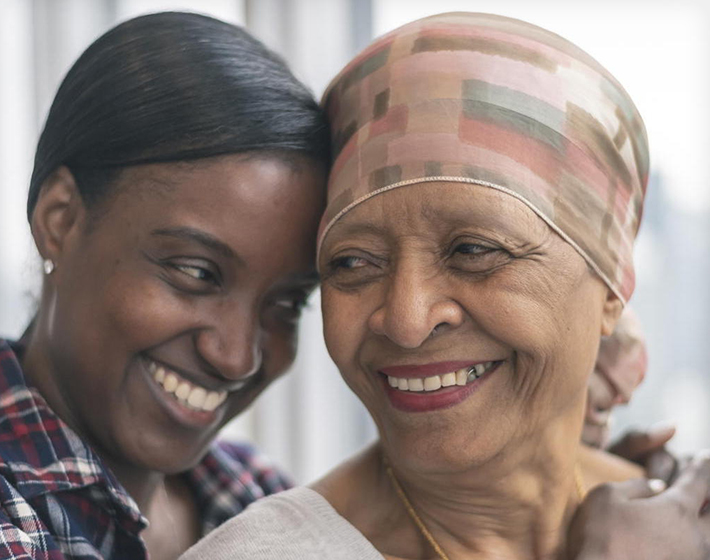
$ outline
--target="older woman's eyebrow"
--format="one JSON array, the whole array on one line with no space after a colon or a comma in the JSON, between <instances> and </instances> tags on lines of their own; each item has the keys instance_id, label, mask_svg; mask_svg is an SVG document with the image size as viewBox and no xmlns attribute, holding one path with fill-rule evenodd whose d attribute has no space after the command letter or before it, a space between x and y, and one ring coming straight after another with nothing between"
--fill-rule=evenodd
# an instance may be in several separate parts
<instances>
[{"instance_id":1,"label":"older woman's eyebrow","mask_svg":"<svg viewBox=\"0 0 710 560\"><path fill-rule=\"evenodd\" d=\"M153 230L150 235L171 237L196 242L214 251L227 258L241 260L228 245L219 240L213 236L203 231L189 227L176 227L172 228L164 228Z\"/></svg>"}]
</instances>

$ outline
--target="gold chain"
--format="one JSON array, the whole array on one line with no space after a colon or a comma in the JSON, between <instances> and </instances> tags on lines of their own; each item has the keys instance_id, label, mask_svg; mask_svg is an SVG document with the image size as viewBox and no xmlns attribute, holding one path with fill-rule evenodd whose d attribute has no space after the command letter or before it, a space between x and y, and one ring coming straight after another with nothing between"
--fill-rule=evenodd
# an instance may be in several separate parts
<instances>
[{"instance_id":1,"label":"gold chain","mask_svg":"<svg viewBox=\"0 0 710 560\"><path fill-rule=\"evenodd\" d=\"M435 551L440 559L441 560L449 560L449 558L444 552L415 510L395 476L391 467L387 465L386 470L400 499L411 518L418 528L421 533Z\"/></svg>"},{"instance_id":2,"label":"gold chain","mask_svg":"<svg viewBox=\"0 0 710 560\"><path fill-rule=\"evenodd\" d=\"M386 471L399 498L413 521L423 536L435 551L440 560L450 560L417 513L396 477L390 465L386 465ZM574 469L574 477L577 495L581 503L586 496L586 492L582 470L578 463Z\"/></svg>"},{"instance_id":3,"label":"gold chain","mask_svg":"<svg viewBox=\"0 0 710 560\"><path fill-rule=\"evenodd\" d=\"M580 502L583 502L586 496L586 490L582 470L578 462L577 464L576 462L574 470L574 477L577 494Z\"/></svg>"}]
</instances>

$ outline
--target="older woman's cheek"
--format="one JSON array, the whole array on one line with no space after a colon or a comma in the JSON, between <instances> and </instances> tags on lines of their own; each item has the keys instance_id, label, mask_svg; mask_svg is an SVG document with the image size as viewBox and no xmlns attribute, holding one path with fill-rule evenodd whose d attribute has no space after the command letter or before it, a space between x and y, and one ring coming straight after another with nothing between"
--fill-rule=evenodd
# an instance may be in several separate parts
<instances>
[{"instance_id":1,"label":"older woman's cheek","mask_svg":"<svg viewBox=\"0 0 710 560\"><path fill-rule=\"evenodd\" d=\"M367 334L366 323L359 297L349 294L345 294L330 286L326 283L322 286L323 331L327 349L331 357L338 366L347 383L351 375L360 367L357 360L358 350Z\"/></svg>"}]
</instances>

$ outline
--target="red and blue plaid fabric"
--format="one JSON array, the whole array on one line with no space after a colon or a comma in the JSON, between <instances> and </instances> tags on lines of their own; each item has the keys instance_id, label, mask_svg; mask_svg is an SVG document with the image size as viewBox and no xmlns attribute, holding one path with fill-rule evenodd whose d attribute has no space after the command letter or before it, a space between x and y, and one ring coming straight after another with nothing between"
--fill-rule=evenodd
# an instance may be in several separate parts
<instances>
[{"instance_id":1,"label":"red and blue plaid fabric","mask_svg":"<svg viewBox=\"0 0 710 560\"><path fill-rule=\"evenodd\" d=\"M18 349L0 338L0 560L109 559L139 560L149 558L139 533L147 524L135 503L95 453L65 424L49 408L37 391L26 384L17 356ZM240 512L255 500L290 487L290 482L249 446L221 443L214 446L199 465L184 475L196 498L202 521L203 535Z\"/></svg>"}]
</instances>

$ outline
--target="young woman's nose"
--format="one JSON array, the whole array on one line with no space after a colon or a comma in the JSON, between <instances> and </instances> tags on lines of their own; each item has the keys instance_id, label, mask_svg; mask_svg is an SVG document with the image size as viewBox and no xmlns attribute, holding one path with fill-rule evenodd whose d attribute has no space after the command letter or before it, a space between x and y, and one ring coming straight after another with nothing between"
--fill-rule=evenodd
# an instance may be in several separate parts
<instances>
[{"instance_id":1,"label":"young woman's nose","mask_svg":"<svg viewBox=\"0 0 710 560\"><path fill-rule=\"evenodd\" d=\"M258 311L251 306L243 305L225 305L211 317L211 325L198 333L196 340L197 349L202 358L206 361L223 377L232 380L238 380L256 373L262 365L262 340L263 336Z\"/></svg>"}]
</instances>

